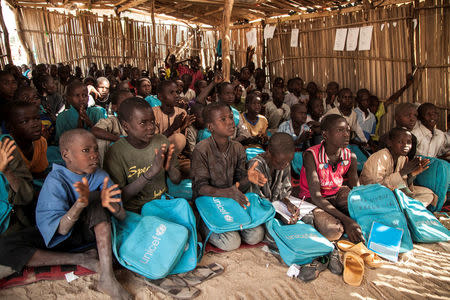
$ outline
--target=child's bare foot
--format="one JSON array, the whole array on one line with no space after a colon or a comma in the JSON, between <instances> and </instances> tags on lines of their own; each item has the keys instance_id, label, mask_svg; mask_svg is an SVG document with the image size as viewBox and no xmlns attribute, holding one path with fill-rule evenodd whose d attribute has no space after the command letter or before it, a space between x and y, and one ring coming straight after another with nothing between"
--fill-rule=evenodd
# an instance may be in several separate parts
<instances>
[{"instance_id":1,"label":"child's bare foot","mask_svg":"<svg viewBox=\"0 0 450 300\"><path fill-rule=\"evenodd\" d=\"M99 265L98 254L96 249L92 249L80 254L80 260L79 265L80 265L90 270L98 273L99 269Z\"/></svg>"},{"instance_id":2,"label":"child's bare foot","mask_svg":"<svg viewBox=\"0 0 450 300\"><path fill-rule=\"evenodd\" d=\"M120 300L124 300L133 299L133 298L120 284L117 280L116 278L112 277L107 278L106 276L101 276L98 283L98 289L102 292L108 295L113 299Z\"/></svg>"}]
</instances>

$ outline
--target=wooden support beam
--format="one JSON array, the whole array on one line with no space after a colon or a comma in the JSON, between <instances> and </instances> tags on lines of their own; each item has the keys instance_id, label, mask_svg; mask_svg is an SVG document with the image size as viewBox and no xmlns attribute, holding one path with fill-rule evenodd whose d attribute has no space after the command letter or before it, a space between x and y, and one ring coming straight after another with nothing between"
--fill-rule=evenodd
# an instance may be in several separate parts
<instances>
[{"instance_id":1,"label":"wooden support beam","mask_svg":"<svg viewBox=\"0 0 450 300\"><path fill-rule=\"evenodd\" d=\"M154 69L155 68L156 48L156 31L155 12L155 0L152 0L151 5L151 10L152 30L152 36L151 41L152 39L151 48L151 57L150 68L150 72L154 74L157 74Z\"/></svg>"},{"instance_id":2,"label":"wooden support beam","mask_svg":"<svg viewBox=\"0 0 450 300\"><path fill-rule=\"evenodd\" d=\"M149 1L147 0L134 0L118 8L118 11L119 13L124 11L130 8L132 8L138 6L147 2Z\"/></svg>"},{"instance_id":3,"label":"wooden support beam","mask_svg":"<svg viewBox=\"0 0 450 300\"><path fill-rule=\"evenodd\" d=\"M3 33L4 42L8 63L13 64L11 53L11 51L9 39L9 35L8 30L4 21L1 4L1 0L0 1L0 23Z\"/></svg>"},{"instance_id":4,"label":"wooden support beam","mask_svg":"<svg viewBox=\"0 0 450 300\"><path fill-rule=\"evenodd\" d=\"M222 7L216 10L210 11L206 13L204 13L201 17L209 16L210 15L218 13L222 11L223 11L224 8ZM200 18L200 17L201 16L199 16L189 19L189 21L194 21Z\"/></svg>"},{"instance_id":5,"label":"wooden support beam","mask_svg":"<svg viewBox=\"0 0 450 300\"><path fill-rule=\"evenodd\" d=\"M231 38L230 33L230 19L233 7L234 0L225 0L223 16L222 38L222 63L223 77L225 81L230 81L230 69L231 65L230 50L230 42Z\"/></svg>"}]
</instances>

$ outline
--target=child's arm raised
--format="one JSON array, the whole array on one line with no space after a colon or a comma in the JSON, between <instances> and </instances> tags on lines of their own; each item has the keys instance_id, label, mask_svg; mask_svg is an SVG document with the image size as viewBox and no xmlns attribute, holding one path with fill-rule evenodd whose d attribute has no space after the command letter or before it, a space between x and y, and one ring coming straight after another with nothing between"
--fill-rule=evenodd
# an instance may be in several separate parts
<instances>
[{"instance_id":1,"label":"child's arm raised","mask_svg":"<svg viewBox=\"0 0 450 300\"><path fill-rule=\"evenodd\" d=\"M110 141L115 142L119 140L120 138L119 136L109 132L101 128L94 126L91 130L92 133L96 138Z\"/></svg>"},{"instance_id":2,"label":"child's arm raised","mask_svg":"<svg viewBox=\"0 0 450 300\"><path fill-rule=\"evenodd\" d=\"M78 219L84 208L88 206L89 202L89 185L87 180L84 176L81 182L77 182L73 184L76 190L79 195L78 199L76 200L74 204L60 220L58 228L58 233L62 235L67 235L74 225Z\"/></svg>"},{"instance_id":3,"label":"child's arm raised","mask_svg":"<svg viewBox=\"0 0 450 300\"><path fill-rule=\"evenodd\" d=\"M307 180L308 186L313 204L322 209L331 215L335 217L341 221L344 227L344 231L352 242L359 242L364 241L363 235L359 225L351 218L340 211L334 206L326 199L322 195L320 191L320 180L317 173L314 159L312 153L306 152L304 154L304 164Z\"/></svg>"}]
</instances>

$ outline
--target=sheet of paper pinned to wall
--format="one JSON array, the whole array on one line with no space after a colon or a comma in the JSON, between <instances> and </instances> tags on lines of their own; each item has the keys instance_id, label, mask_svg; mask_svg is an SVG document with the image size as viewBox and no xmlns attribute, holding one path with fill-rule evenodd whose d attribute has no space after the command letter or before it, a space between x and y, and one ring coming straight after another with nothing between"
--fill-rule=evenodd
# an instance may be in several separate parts
<instances>
[{"instance_id":1,"label":"sheet of paper pinned to wall","mask_svg":"<svg viewBox=\"0 0 450 300\"><path fill-rule=\"evenodd\" d=\"M333 50L336 51L342 51L344 50L347 33L347 28L340 28L336 30L336 34L334 46Z\"/></svg>"},{"instance_id":2,"label":"sheet of paper pinned to wall","mask_svg":"<svg viewBox=\"0 0 450 300\"><path fill-rule=\"evenodd\" d=\"M272 39L274 35L274 32L276 28L276 25L274 25L272 26L267 24L264 29L264 39Z\"/></svg>"},{"instance_id":3,"label":"sheet of paper pinned to wall","mask_svg":"<svg viewBox=\"0 0 450 300\"><path fill-rule=\"evenodd\" d=\"M257 46L257 33L256 28L252 28L251 30L246 33L246 35L248 46Z\"/></svg>"},{"instance_id":4,"label":"sheet of paper pinned to wall","mask_svg":"<svg viewBox=\"0 0 450 300\"><path fill-rule=\"evenodd\" d=\"M291 37L290 46L293 47L298 47L298 41L299 33L299 29L292 29L291 33Z\"/></svg>"},{"instance_id":5,"label":"sheet of paper pinned to wall","mask_svg":"<svg viewBox=\"0 0 450 300\"><path fill-rule=\"evenodd\" d=\"M358 43L358 37L360 28L359 27L357 28L349 28L348 30L346 46L346 51L355 51L357 47Z\"/></svg>"},{"instance_id":6,"label":"sheet of paper pinned to wall","mask_svg":"<svg viewBox=\"0 0 450 300\"><path fill-rule=\"evenodd\" d=\"M370 50L371 45L371 41L373 29L373 26L364 26L366 27L361 27L360 30L359 44L358 48L360 51L369 50Z\"/></svg>"}]
</instances>

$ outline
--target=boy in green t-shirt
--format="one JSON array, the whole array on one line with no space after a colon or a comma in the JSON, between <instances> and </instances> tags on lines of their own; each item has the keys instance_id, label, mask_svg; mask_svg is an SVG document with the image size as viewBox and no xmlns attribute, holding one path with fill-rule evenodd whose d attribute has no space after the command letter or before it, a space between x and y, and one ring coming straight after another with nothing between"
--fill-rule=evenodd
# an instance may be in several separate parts
<instances>
[{"instance_id":1,"label":"boy in green t-shirt","mask_svg":"<svg viewBox=\"0 0 450 300\"><path fill-rule=\"evenodd\" d=\"M160 134L155 134L155 118L151 107L144 99L135 97L124 100L119 108L118 115L119 120L123 128L127 132L127 137L120 139L110 147L105 157L104 164L104 168L109 174L111 178L122 190L122 198L125 209L139 213L144 204L154 199L159 199L163 193L167 192L166 179L166 172L172 182L176 184L180 182L181 178L176 157L172 155L174 151L174 145L169 144L168 138Z\"/></svg>"}]
</instances>

